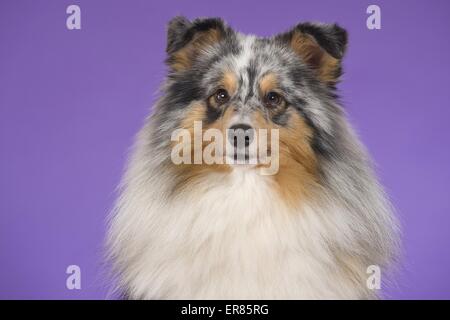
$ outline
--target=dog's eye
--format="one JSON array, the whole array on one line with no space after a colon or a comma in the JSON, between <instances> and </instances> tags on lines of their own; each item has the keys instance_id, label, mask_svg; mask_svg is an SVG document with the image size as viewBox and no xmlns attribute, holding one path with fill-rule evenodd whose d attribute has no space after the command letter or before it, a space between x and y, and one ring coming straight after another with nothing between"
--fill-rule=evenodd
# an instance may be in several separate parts
<instances>
[{"instance_id":1,"label":"dog's eye","mask_svg":"<svg viewBox=\"0 0 450 320\"><path fill-rule=\"evenodd\" d=\"M222 104L228 101L229 100L229 96L228 92L224 89L218 89L214 95L214 98L217 104Z\"/></svg>"},{"instance_id":2,"label":"dog's eye","mask_svg":"<svg viewBox=\"0 0 450 320\"><path fill-rule=\"evenodd\" d=\"M281 95L275 92L272 91L266 94L264 101L265 100L264 102L268 108L274 108L281 104L283 101L283 99Z\"/></svg>"}]
</instances>

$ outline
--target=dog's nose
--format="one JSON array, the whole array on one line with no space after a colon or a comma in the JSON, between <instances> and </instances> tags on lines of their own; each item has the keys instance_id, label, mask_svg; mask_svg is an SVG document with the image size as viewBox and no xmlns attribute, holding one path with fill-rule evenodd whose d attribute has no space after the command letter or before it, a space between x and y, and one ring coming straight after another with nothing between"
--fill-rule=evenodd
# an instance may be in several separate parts
<instances>
[{"instance_id":1,"label":"dog's nose","mask_svg":"<svg viewBox=\"0 0 450 320\"><path fill-rule=\"evenodd\" d=\"M231 144L236 148L244 147L248 147L251 143L253 140L254 133L254 129L249 125L245 124L238 124L231 126L229 129L229 133L228 138Z\"/></svg>"}]
</instances>

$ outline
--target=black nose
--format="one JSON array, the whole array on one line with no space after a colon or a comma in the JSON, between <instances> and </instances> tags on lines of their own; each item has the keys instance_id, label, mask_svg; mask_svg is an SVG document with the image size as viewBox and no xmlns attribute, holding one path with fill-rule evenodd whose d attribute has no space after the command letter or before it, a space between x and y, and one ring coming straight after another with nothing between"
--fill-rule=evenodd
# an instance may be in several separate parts
<instances>
[{"instance_id":1,"label":"black nose","mask_svg":"<svg viewBox=\"0 0 450 320\"><path fill-rule=\"evenodd\" d=\"M254 129L250 126L246 124L238 124L231 126L229 129L229 133L228 138L230 142L235 148L244 147L248 147L251 143L253 140L254 133Z\"/></svg>"}]
</instances>

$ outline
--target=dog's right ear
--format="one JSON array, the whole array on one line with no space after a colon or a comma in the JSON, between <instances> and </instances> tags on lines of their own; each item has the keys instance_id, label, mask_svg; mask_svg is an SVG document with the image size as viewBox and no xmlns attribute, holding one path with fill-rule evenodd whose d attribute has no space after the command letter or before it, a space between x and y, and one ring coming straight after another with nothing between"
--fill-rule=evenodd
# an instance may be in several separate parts
<instances>
[{"instance_id":1,"label":"dog's right ear","mask_svg":"<svg viewBox=\"0 0 450 320\"><path fill-rule=\"evenodd\" d=\"M177 72L189 69L192 65L194 61L202 51L219 42L225 37L227 27L223 21L219 18L215 18L197 19L191 22L185 17L178 16L172 19L168 24L167 41L167 46L166 51L168 55L166 62L173 71Z\"/></svg>"}]
</instances>

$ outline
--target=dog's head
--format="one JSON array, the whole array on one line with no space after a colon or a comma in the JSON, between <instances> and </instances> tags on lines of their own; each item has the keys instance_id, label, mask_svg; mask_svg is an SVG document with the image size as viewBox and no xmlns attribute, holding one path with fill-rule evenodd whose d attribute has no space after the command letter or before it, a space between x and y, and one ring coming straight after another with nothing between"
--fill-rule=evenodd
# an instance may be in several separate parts
<instances>
[{"instance_id":1,"label":"dog's head","mask_svg":"<svg viewBox=\"0 0 450 320\"><path fill-rule=\"evenodd\" d=\"M271 153L271 129L278 129L280 170L284 167L296 172L294 179L300 172L313 177L317 168L317 157L333 153L333 117L339 110L334 107L335 86L341 74L341 60L345 52L347 41L347 32L337 25L302 23L288 31L269 38L261 38L236 32L219 19L215 18L190 21L183 17L176 17L170 21L168 28L167 53L168 79L163 100L159 107L160 121L172 123L163 127L172 129L183 128L191 131L194 137L194 123L201 123L202 132L213 128L223 133L225 144L234 144L235 155L241 148L236 145L236 135L230 135L229 129L241 129L236 132L244 133L242 141L246 147L259 139L260 129L268 130L268 152ZM203 140L201 148L205 148L207 143ZM225 165L210 167L223 169ZM253 156L246 151L245 157Z\"/></svg>"}]
</instances>

